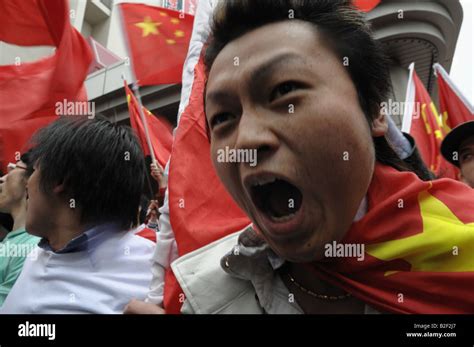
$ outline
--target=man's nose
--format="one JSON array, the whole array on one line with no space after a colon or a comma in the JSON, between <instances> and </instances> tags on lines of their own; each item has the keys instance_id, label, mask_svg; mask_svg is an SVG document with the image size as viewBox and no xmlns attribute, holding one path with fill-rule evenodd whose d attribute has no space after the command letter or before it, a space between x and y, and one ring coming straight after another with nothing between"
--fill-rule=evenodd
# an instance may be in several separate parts
<instances>
[{"instance_id":1,"label":"man's nose","mask_svg":"<svg viewBox=\"0 0 474 347\"><path fill-rule=\"evenodd\" d=\"M243 114L241 117L238 128L238 132L235 144L236 149L257 150L258 161L261 162L272 155L276 150L278 148L279 142L278 138L272 129L270 120L259 117L253 114Z\"/></svg>"}]
</instances>

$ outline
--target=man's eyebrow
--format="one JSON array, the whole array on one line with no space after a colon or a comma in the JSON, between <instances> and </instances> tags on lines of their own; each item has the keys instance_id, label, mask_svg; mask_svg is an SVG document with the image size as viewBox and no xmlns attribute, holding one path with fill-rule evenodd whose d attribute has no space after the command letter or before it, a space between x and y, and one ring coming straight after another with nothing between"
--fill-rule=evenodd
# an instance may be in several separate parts
<instances>
[{"instance_id":1,"label":"man's eyebrow","mask_svg":"<svg viewBox=\"0 0 474 347\"><path fill-rule=\"evenodd\" d=\"M474 149L470 146L468 145L464 145L466 146L461 147L459 151L459 154L462 155L466 152L469 152L473 150Z\"/></svg>"},{"instance_id":2,"label":"man's eyebrow","mask_svg":"<svg viewBox=\"0 0 474 347\"><path fill-rule=\"evenodd\" d=\"M301 63L306 64L307 60L303 57L294 53L288 52L290 53L284 53L276 56L263 63L254 70L251 74L250 83L257 84L261 84L272 75L275 71L282 68L290 63ZM206 94L205 100L214 101L214 102L218 101L222 102L222 101L227 99L229 100L233 98L226 91L220 90L216 90Z\"/></svg>"},{"instance_id":3,"label":"man's eyebrow","mask_svg":"<svg viewBox=\"0 0 474 347\"><path fill-rule=\"evenodd\" d=\"M284 53L276 56L263 63L258 67L251 74L251 83L259 84L263 82L267 79L276 71L291 63L301 63L306 64L307 60L303 57L294 53Z\"/></svg>"}]
</instances>

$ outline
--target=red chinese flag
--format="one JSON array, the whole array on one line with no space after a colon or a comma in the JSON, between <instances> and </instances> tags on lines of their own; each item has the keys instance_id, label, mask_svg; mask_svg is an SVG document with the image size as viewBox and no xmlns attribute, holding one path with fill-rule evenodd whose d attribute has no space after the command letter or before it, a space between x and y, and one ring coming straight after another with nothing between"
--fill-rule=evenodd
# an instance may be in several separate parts
<instances>
[{"instance_id":1,"label":"red chinese flag","mask_svg":"<svg viewBox=\"0 0 474 347\"><path fill-rule=\"evenodd\" d=\"M7 0L0 0L0 17L2 24L0 31L0 40L17 45L38 45L53 44L57 47L54 54L46 58L30 63L22 63L15 65L0 66L0 149L0 163L4 166L11 161L16 161L16 153L24 150L25 141L21 140L29 138L35 130L35 126L45 125L46 119L53 120L55 115L55 104L64 100L71 101L87 101L83 85L92 57L88 44L81 35L70 25L68 3L64 0L27 0L23 1ZM41 117L41 121L28 121ZM24 123L25 127L17 126ZM16 133L12 132L14 128Z\"/></svg>"},{"instance_id":2,"label":"red chinese flag","mask_svg":"<svg viewBox=\"0 0 474 347\"><path fill-rule=\"evenodd\" d=\"M19 160L22 153L28 149L27 144L32 135L40 128L45 126L57 119L57 116L46 116L11 122L7 125L3 125L0 129L0 153L5 153L9 154L5 158L4 168L10 162L15 163Z\"/></svg>"},{"instance_id":3,"label":"red chinese flag","mask_svg":"<svg viewBox=\"0 0 474 347\"><path fill-rule=\"evenodd\" d=\"M146 119L152 147L156 159L163 168L165 166L169 159L172 147L173 139L169 126L163 121L155 117L150 111L143 107L144 115ZM150 155L148 144L146 139L146 135L142 120L139 113L139 104L134 95L125 82L124 81L124 86L126 93L131 125L139 139L145 156Z\"/></svg>"},{"instance_id":4,"label":"red chinese flag","mask_svg":"<svg viewBox=\"0 0 474 347\"><path fill-rule=\"evenodd\" d=\"M206 121L203 104L203 93L205 82L204 66L202 60L196 65L193 85L188 105L181 116L171 156L169 174L169 198L170 220L178 246L179 255L183 255L189 252L204 246L231 233L239 230L250 224L250 220L232 199L217 176L210 157L210 145L206 129Z\"/></svg>"},{"instance_id":5,"label":"red chinese flag","mask_svg":"<svg viewBox=\"0 0 474 347\"><path fill-rule=\"evenodd\" d=\"M368 204L368 211L362 219L354 223L338 245L343 248L354 245L364 246L364 256L335 257L326 261L314 263L309 268L315 271L317 275L347 291L382 312L426 314L474 313L474 295L472 295L472 285L474 281L474 190L462 183L449 179L437 179L433 181L421 181L413 172L401 172L391 167L376 163L374 175L367 194Z\"/></svg>"},{"instance_id":6,"label":"red chinese flag","mask_svg":"<svg viewBox=\"0 0 474 347\"><path fill-rule=\"evenodd\" d=\"M409 115L404 115L402 130L411 134L414 138L423 160L431 171L440 177L457 179L458 175L455 167L445 160L440 151L441 143L445 135L442 128L441 120L428 92L421 81L413 68L411 72L408 88L410 94L407 100L408 104L413 106Z\"/></svg>"},{"instance_id":7,"label":"red chinese flag","mask_svg":"<svg viewBox=\"0 0 474 347\"><path fill-rule=\"evenodd\" d=\"M474 107L454 84L445 70L440 64L435 64L434 66L437 76L440 106L443 122L444 131L446 134L455 127L463 123L474 120Z\"/></svg>"},{"instance_id":8,"label":"red chinese flag","mask_svg":"<svg viewBox=\"0 0 474 347\"><path fill-rule=\"evenodd\" d=\"M128 42L132 65L138 84L142 86L147 85L181 83L183 66L187 53L193 25L194 17L190 15L164 8L140 4L120 3L120 7L122 12L123 26Z\"/></svg>"}]
</instances>

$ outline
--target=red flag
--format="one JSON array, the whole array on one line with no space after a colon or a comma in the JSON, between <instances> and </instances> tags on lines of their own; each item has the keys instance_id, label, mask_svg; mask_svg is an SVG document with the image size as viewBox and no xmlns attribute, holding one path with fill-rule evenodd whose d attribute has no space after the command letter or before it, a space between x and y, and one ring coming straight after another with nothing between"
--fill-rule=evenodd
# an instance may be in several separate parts
<instances>
[{"instance_id":1,"label":"red flag","mask_svg":"<svg viewBox=\"0 0 474 347\"><path fill-rule=\"evenodd\" d=\"M44 117L40 117L12 122L6 125L3 125L0 129L0 153L4 153L8 154L4 158L3 169L5 170L6 165L10 162L15 163L19 160L22 153L28 149L26 146L32 134L38 129L57 119L57 116L46 116Z\"/></svg>"},{"instance_id":2,"label":"red flag","mask_svg":"<svg viewBox=\"0 0 474 347\"><path fill-rule=\"evenodd\" d=\"M0 163L5 166L7 162L15 160L15 153L23 150L24 143L19 139L26 139L36 130L33 125L45 124L46 119L54 119L55 104L64 100L71 101L86 100L83 85L92 56L86 41L70 24L67 0L29 0L25 1L5 0L0 0L0 9L2 24L0 32L0 40L18 45L34 45L55 44L56 52L51 56L32 63L23 63L16 65L0 66L0 103L1 107L0 120L0 147L4 149L0 154ZM22 120L29 126L19 127L17 122ZM42 121L26 121L40 117ZM17 129L18 135L13 134L11 129Z\"/></svg>"},{"instance_id":3,"label":"red flag","mask_svg":"<svg viewBox=\"0 0 474 347\"><path fill-rule=\"evenodd\" d=\"M447 179L439 179L432 181L421 181L413 172L401 172L391 167L376 163L373 179L367 194L368 212L359 222L355 221L338 246L364 245L364 257L335 257L333 261L317 262L310 267L320 276L379 310L394 313L421 313L425 314L468 313L474 312L474 295L472 295L472 283L474 283L474 260L472 253L474 242L474 190L462 183Z\"/></svg>"},{"instance_id":4,"label":"red flag","mask_svg":"<svg viewBox=\"0 0 474 347\"><path fill-rule=\"evenodd\" d=\"M206 245L231 233L239 230L250 224L250 220L232 199L217 176L210 158L210 145L206 130L203 102L203 95L205 75L203 63L201 59L196 66L193 85L188 105L181 116L177 130L170 161L168 190L169 194L170 221L178 247L178 252L181 256ZM171 272L167 272L164 303L167 313L179 313L180 302L179 297L181 291L177 282Z\"/></svg>"},{"instance_id":5,"label":"red flag","mask_svg":"<svg viewBox=\"0 0 474 347\"><path fill-rule=\"evenodd\" d=\"M445 135L442 128L441 120L428 92L419 78L414 69L414 65L410 65L410 73L409 84L407 88L407 95L406 104L408 105L403 120L402 131L409 133L414 137L422 158L430 170L440 177L458 179L457 169L443 158L440 151L441 143Z\"/></svg>"},{"instance_id":6,"label":"red flag","mask_svg":"<svg viewBox=\"0 0 474 347\"><path fill-rule=\"evenodd\" d=\"M192 30L194 17L188 14L159 7L138 4L120 3L123 19L123 27L128 40L129 52L136 79L139 85L168 84L181 82L183 66L187 53Z\"/></svg>"},{"instance_id":7,"label":"red flag","mask_svg":"<svg viewBox=\"0 0 474 347\"><path fill-rule=\"evenodd\" d=\"M163 168L165 166L169 159L172 147L173 139L169 126L165 122L160 120L144 107L143 106L144 115L146 118L150 139L154 153L156 159ZM150 153L143 124L139 112L139 104L131 90L129 88L126 82L124 80L124 87L126 92L128 107L129 107L130 121L132 127L135 131L140 141L145 156L150 155Z\"/></svg>"},{"instance_id":8,"label":"red flag","mask_svg":"<svg viewBox=\"0 0 474 347\"><path fill-rule=\"evenodd\" d=\"M439 94L440 107L441 111L444 131L446 134L455 127L465 122L474 120L474 106L471 104L454 84L445 70L440 64L435 64L434 67L437 77Z\"/></svg>"}]
</instances>

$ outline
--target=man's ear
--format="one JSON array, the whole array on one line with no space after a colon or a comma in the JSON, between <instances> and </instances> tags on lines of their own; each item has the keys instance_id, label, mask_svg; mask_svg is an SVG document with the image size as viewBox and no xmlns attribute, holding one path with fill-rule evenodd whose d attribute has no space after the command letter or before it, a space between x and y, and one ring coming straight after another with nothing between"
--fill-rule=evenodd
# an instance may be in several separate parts
<instances>
[{"instance_id":1,"label":"man's ear","mask_svg":"<svg viewBox=\"0 0 474 347\"><path fill-rule=\"evenodd\" d=\"M52 189L52 190L54 194L59 194L63 193L65 189L64 188L64 184L62 183L57 185Z\"/></svg>"},{"instance_id":2,"label":"man's ear","mask_svg":"<svg viewBox=\"0 0 474 347\"><path fill-rule=\"evenodd\" d=\"M372 123L371 132L373 137L380 137L385 135L388 129L388 123L385 115L384 115L381 111L377 117L373 119Z\"/></svg>"}]
</instances>

